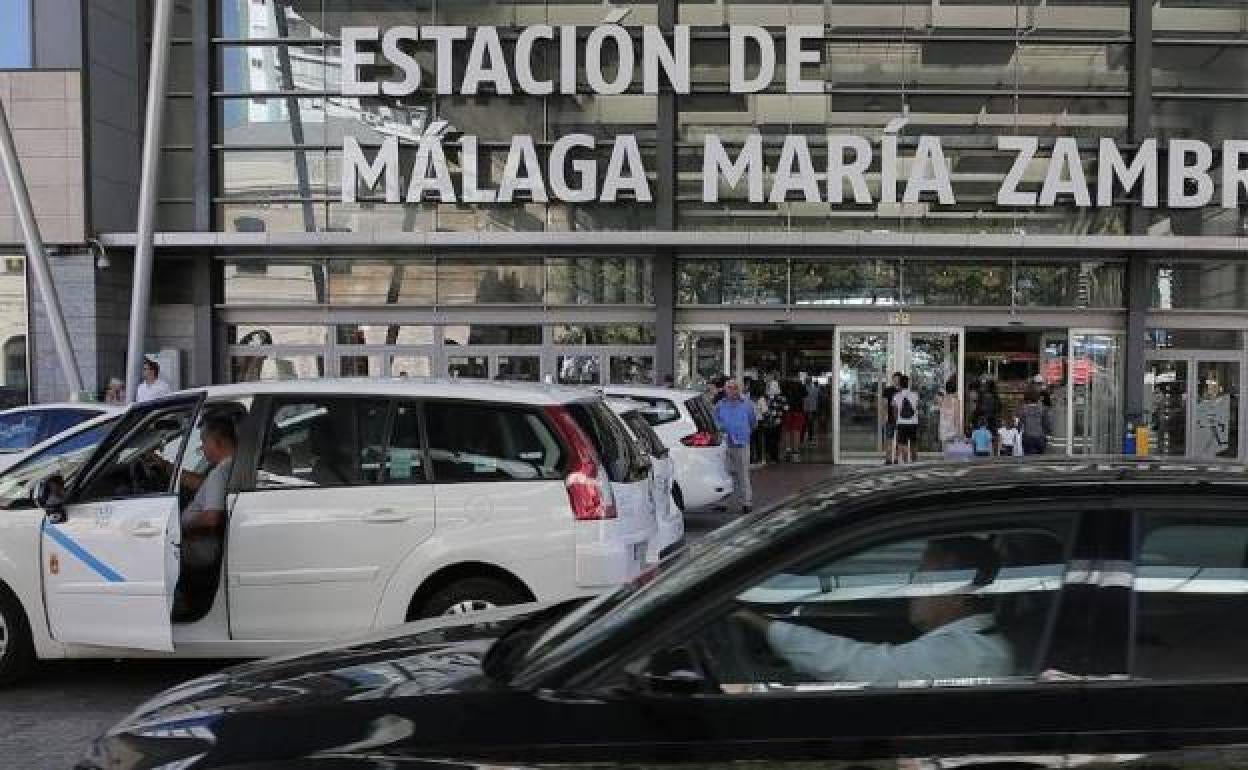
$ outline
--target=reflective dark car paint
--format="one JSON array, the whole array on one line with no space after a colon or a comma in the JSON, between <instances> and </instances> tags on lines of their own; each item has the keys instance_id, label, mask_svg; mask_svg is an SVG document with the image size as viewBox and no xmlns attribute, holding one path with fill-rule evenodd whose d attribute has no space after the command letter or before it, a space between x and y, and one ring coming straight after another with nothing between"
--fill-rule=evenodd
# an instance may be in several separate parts
<instances>
[{"instance_id":1,"label":"reflective dark car paint","mask_svg":"<svg viewBox=\"0 0 1248 770\"><path fill-rule=\"evenodd\" d=\"M646 609L655 622L617 630L580 648L572 641L488 676L482 666L493 640L523 631L534 615L527 610L509 619L409 633L397 628L394 637L282 660L247 664L183 686L141 709L98 743L81 768L150 768L200 755L193 767L329 768L531 766L601 763L650 767L752 760L814 766L896 767L896 758L987 756L989 764L1044 767L1073 753L1169 752L1163 765L1181 767L1195 745L1248 743L1248 686L1238 683L1158 686L1141 701L1141 682L1058 681L1030 685L770 694L764 698L713 694L681 695L652 692L620 677L641 639L704 599L707 585L744 571L757 572L777 554L790 552L817 531L863 525L901 511L988 498L1010 501L1123 500L1136 496L1196 494L1248 499L1248 470L1241 466L1094 462L1045 462L978 466L920 466L859 476L810 490L688 549L647 589L672 592ZM1099 648L1115 633L1125 634L1117 603L1106 610L1102 596L1089 591L1071 610L1110 618L1089 641L1089 661L1114 658ZM1103 558L1120 553L1120 524L1086 527L1080 555Z\"/></svg>"}]
</instances>

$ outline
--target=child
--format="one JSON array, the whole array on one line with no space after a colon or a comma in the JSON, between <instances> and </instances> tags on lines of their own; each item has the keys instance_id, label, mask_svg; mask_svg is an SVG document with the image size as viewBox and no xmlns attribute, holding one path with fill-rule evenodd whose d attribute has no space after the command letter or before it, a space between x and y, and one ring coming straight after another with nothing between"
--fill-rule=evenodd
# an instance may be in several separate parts
<instances>
[{"instance_id":1,"label":"child","mask_svg":"<svg viewBox=\"0 0 1248 770\"><path fill-rule=\"evenodd\" d=\"M1018 418L1014 416L1006 420L1006 423L997 430L1000 442L1000 456L1017 456L1022 454L1022 438Z\"/></svg>"},{"instance_id":2,"label":"child","mask_svg":"<svg viewBox=\"0 0 1248 770\"><path fill-rule=\"evenodd\" d=\"M978 419L977 427L971 436L974 449L974 453L976 457L991 457L993 454L993 435L988 426L987 418L982 417Z\"/></svg>"}]
</instances>

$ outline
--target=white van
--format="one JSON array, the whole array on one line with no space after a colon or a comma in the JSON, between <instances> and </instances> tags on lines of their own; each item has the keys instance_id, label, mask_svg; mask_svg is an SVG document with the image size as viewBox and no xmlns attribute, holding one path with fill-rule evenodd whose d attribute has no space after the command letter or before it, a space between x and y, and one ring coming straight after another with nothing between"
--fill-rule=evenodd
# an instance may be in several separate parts
<instances>
[{"instance_id":1,"label":"white van","mask_svg":"<svg viewBox=\"0 0 1248 770\"><path fill-rule=\"evenodd\" d=\"M549 601L593 593L637 576L643 565L650 529L618 515L611 481L626 481L634 462L581 426L596 423L621 431L619 422L596 393L531 385L403 380L286 382L215 387L186 391L133 407L93 447L71 475L34 484L27 469L47 460L35 454L8 472L25 476L43 510L13 483L0 533L0 683L18 677L35 659L164 655L191 657L256 657L293 651L411 619L530 601ZM230 425L237 438L223 501L222 556L209 567L181 568L181 515L208 477L201 427Z\"/></svg>"}]
</instances>

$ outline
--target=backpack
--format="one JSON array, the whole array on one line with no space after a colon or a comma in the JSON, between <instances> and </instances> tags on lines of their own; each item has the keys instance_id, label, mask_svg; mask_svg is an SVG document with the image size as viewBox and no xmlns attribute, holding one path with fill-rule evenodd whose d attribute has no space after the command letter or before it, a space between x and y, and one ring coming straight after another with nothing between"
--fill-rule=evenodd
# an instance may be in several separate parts
<instances>
[{"instance_id":1,"label":"backpack","mask_svg":"<svg viewBox=\"0 0 1248 770\"><path fill-rule=\"evenodd\" d=\"M902 403L899 413L899 417L902 419L912 419L915 415L915 411L910 398L903 396Z\"/></svg>"}]
</instances>

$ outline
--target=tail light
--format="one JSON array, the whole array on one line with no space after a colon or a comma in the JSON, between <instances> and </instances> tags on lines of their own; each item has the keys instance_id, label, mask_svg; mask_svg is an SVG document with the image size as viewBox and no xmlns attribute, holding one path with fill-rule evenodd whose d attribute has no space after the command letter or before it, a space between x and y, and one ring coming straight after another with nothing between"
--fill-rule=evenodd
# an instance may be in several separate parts
<instances>
[{"instance_id":1,"label":"tail light","mask_svg":"<svg viewBox=\"0 0 1248 770\"><path fill-rule=\"evenodd\" d=\"M686 436L681 439L682 444L691 447L708 447L720 445L720 435L715 432L700 431Z\"/></svg>"},{"instance_id":2,"label":"tail light","mask_svg":"<svg viewBox=\"0 0 1248 770\"><path fill-rule=\"evenodd\" d=\"M610 485L603 478L604 474L597 453L589 439L568 411L564 407L553 406L546 409L546 413L569 449L570 455L565 483L571 507L577 521L589 521L615 519L618 515Z\"/></svg>"}]
</instances>

